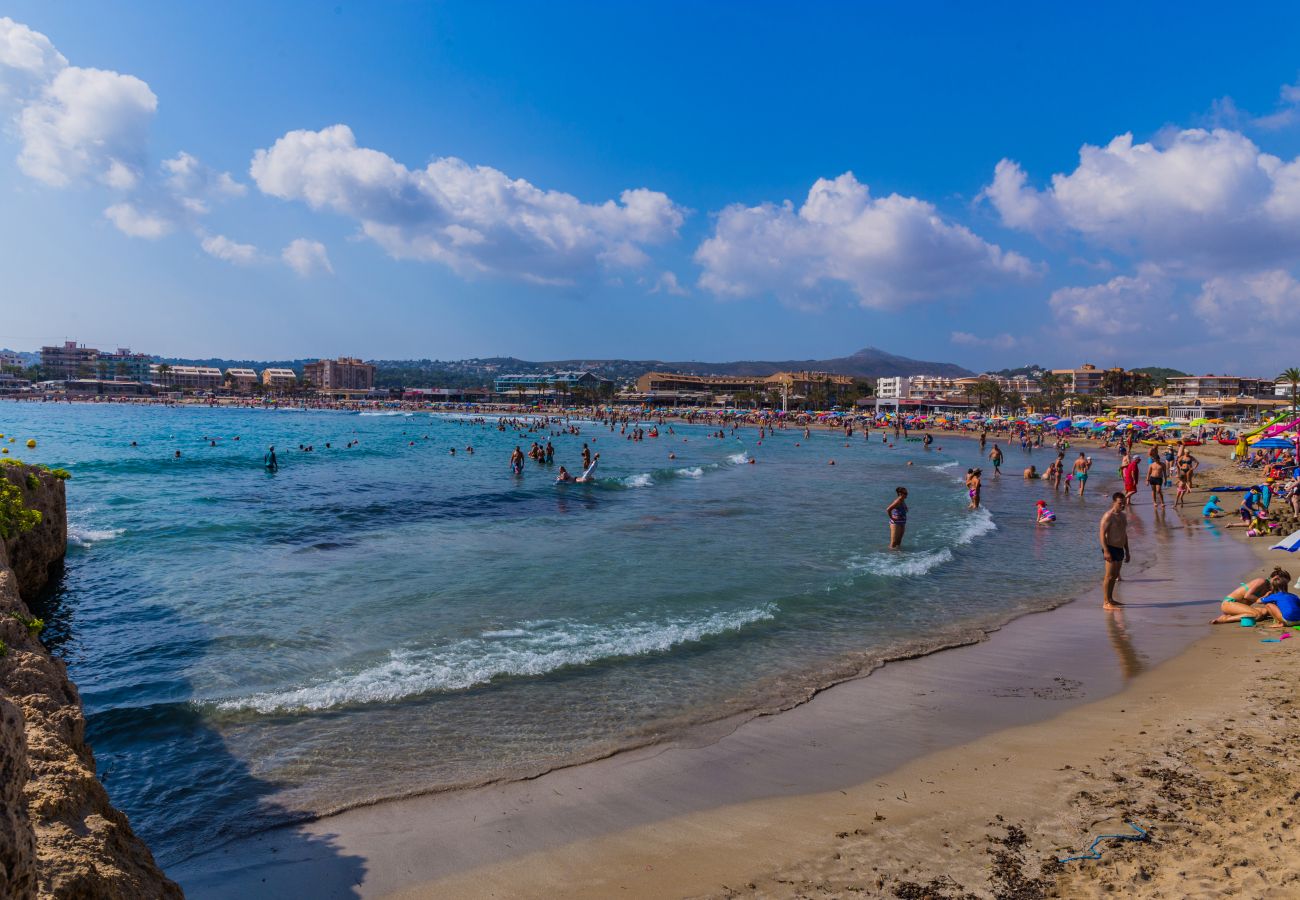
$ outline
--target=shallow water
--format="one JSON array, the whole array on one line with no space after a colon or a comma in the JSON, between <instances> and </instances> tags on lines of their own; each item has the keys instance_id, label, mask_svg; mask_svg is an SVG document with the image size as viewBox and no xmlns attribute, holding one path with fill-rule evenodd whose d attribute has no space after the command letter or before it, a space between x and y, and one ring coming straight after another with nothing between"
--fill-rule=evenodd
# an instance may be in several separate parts
<instances>
[{"instance_id":1,"label":"shallow water","mask_svg":"<svg viewBox=\"0 0 1300 900\"><path fill-rule=\"evenodd\" d=\"M506 470L509 449L540 439L452 418L289 411L134 408L0 403L0 432L41 442L22 458L69 468L70 549L66 576L46 605L49 642L66 658L86 704L90 737L111 795L167 865L226 838L287 820L380 798L524 774L675 732L689 723L788 704L890 656L950 644L1024 610L1057 603L1097 573L1092 545L1106 479L1094 478L1098 497L1065 500L1019 478L1020 450L1008 450L1008 477L986 479L984 510L968 513L960 473L979 463L977 444L940 437L944 451L833 436L785 430L759 444L753 428L721 441L694 427L636 443L586 422L581 436L554 436L557 467L528 466L518 480ZM900 483L911 489L907 551L889 552L883 509ZM558 463L576 471L582 442L602 453L598 484L556 486ZM1051 528L1033 525L1033 501L1049 498L1061 518ZM264 473L260 456L270 442L281 452L281 472ZM1111 468L1099 451L1097 473Z\"/></svg>"}]
</instances>

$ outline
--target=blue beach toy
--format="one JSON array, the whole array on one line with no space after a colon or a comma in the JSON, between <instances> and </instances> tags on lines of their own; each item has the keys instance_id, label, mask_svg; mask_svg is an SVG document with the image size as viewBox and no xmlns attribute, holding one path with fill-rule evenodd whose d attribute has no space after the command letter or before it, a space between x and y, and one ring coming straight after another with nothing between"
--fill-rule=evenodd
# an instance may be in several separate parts
<instances>
[{"instance_id":1,"label":"blue beach toy","mask_svg":"<svg viewBox=\"0 0 1300 900\"><path fill-rule=\"evenodd\" d=\"M1249 617L1245 617L1239 620L1241 627L1251 627L1255 626L1256 622L1254 618Z\"/></svg>"}]
</instances>

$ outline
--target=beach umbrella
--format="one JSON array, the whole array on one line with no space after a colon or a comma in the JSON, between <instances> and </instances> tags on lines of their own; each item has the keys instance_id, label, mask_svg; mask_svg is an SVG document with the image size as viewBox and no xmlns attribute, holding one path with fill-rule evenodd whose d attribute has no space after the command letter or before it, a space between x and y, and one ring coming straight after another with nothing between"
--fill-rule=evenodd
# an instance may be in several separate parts
<instances>
[{"instance_id":1,"label":"beach umbrella","mask_svg":"<svg viewBox=\"0 0 1300 900\"><path fill-rule=\"evenodd\" d=\"M1167 422L1159 426L1165 430L1170 430L1177 429L1181 427L1178 423Z\"/></svg>"},{"instance_id":2,"label":"beach umbrella","mask_svg":"<svg viewBox=\"0 0 1300 900\"><path fill-rule=\"evenodd\" d=\"M1294 445L1293 441L1287 440L1280 437L1270 437L1258 441L1250 446L1254 449L1292 449Z\"/></svg>"},{"instance_id":3,"label":"beach umbrella","mask_svg":"<svg viewBox=\"0 0 1300 900\"><path fill-rule=\"evenodd\" d=\"M1192 426L1197 426L1197 427L1205 425L1210 424L1210 420L1203 417L1192 419L1189 424Z\"/></svg>"},{"instance_id":4,"label":"beach umbrella","mask_svg":"<svg viewBox=\"0 0 1300 900\"><path fill-rule=\"evenodd\" d=\"M1069 420L1059 420L1055 425L1056 430L1069 430L1072 426L1072 422Z\"/></svg>"},{"instance_id":5,"label":"beach umbrella","mask_svg":"<svg viewBox=\"0 0 1300 900\"><path fill-rule=\"evenodd\" d=\"M1270 549L1283 550L1295 553L1300 547L1300 531L1297 531L1279 541Z\"/></svg>"}]
</instances>

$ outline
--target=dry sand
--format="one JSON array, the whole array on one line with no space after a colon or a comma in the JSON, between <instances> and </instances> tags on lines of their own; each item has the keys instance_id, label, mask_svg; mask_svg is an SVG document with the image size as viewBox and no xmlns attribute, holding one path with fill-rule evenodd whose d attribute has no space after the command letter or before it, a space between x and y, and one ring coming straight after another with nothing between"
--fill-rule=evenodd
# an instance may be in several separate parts
<instances>
[{"instance_id":1,"label":"dry sand","mask_svg":"<svg viewBox=\"0 0 1300 900\"><path fill-rule=\"evenodd\" d=\"M1059 610L1018 620L982 644L886 667L870 677L832 688L800 708L743 724L710 743L638 752L556 772L530 782L380 804L233 846L170 871L193 896L590 897L835 896L1031 898L1053 896L1300 896L1299 866L1288 859L1300 783L1299 730L1291 693L1299 668L1300 638L1260 644L1278 633L1204 624L1217 612L1212 598L1284 554L1267 555L1266 541L1236 542L1243 530L1208 532L1197 518L1202 494L1182 522L1169 512L1169 529L1146 528L1146 540L1166 566L1130 573L1119 596L1137 601L1122 617L1106 617L1091 594ZM1106 842L1101 860L1059 864L1056 858L1084 851L1098 834L1127 832L1130 820L1150 832L1144 842ZM295 850L303 833L352 864L345 884L337 860ZM1228 483L1206 472L1201 483ZM1151 523L1149 505L1136 514ZM1203 635L1185 651L1188 635Z\"/></svg>"},{"instance_id":2,"label":"dry sand","mask_svg":"<svg viewBox=\"0 0 1300 900\"><path fill-rule=\"evenodd\" d=\"M1293 859L1300 782L1300 717L1294 692L1300 670L1300 637L1274 644L1259 641L1275 633L1220 626L1172 661L1138 677L1121 693L1039 724L1005 730L963 746L923 757L878 780L845 791L757 802L682 818L567 847L401 892L400 897L635 896L814 897L859 895L911 898L1095 896L1183 897L1194 896L1300 897L1300 861ZM1084 852L1097 834L1134 833L1126 823L1135 821L1151 835L1145 842L1104 841L1101 859L1059 863L1057 858ZM1249 542L1262 563L1277 564L1282 556L1262 540ZM1243 483L1237 474L1205 473L1200 483Z\"/></svg>"}]
</instances>

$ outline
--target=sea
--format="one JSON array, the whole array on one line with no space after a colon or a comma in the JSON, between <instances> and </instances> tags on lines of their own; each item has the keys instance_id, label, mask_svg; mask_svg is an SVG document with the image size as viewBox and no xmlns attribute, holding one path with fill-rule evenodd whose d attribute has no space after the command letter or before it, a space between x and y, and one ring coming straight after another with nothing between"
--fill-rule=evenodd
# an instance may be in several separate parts
<instances>
[{"instance_id":1,"label":"sea","mask_svg":"<svg viewBox=\"0 0 1300 900\"><path fill-rule=\"evenodd\" d=\"M525 777L647 743L692 739L713 727L796 705L832 683L867 674L880 664L974 641L1018 615L1060 604L1097 578L1095 535L1112 466L1101 449L1085 499L1021 479L1025 465L1046 466L1054 452L1006 446L1005 474L997 478L975 441L937 432L932 448L881 433L779 430L761 439L753 426L715 436L716 428L672 423L641 441L586 419L531 432L466 415L0 402L0 443L13 457L68 469L69 549L64 573L35 609L49 622L43 637L80 689L99 776L165 867L249 833L383 799ZM899 485L908 487L910 512L903 551L889 551L886 509ZM582 444L601 455L594 483L555 484L559 465L579 473ZM510 451L550 440L556 463L509 470ZM971 512L962 476L984 466L983 507ZM1053 526L1034 524L1038 498L1058 512ZM273 444L281 467L268 473L262 457Z\"/></svg>"}]
</instances>

